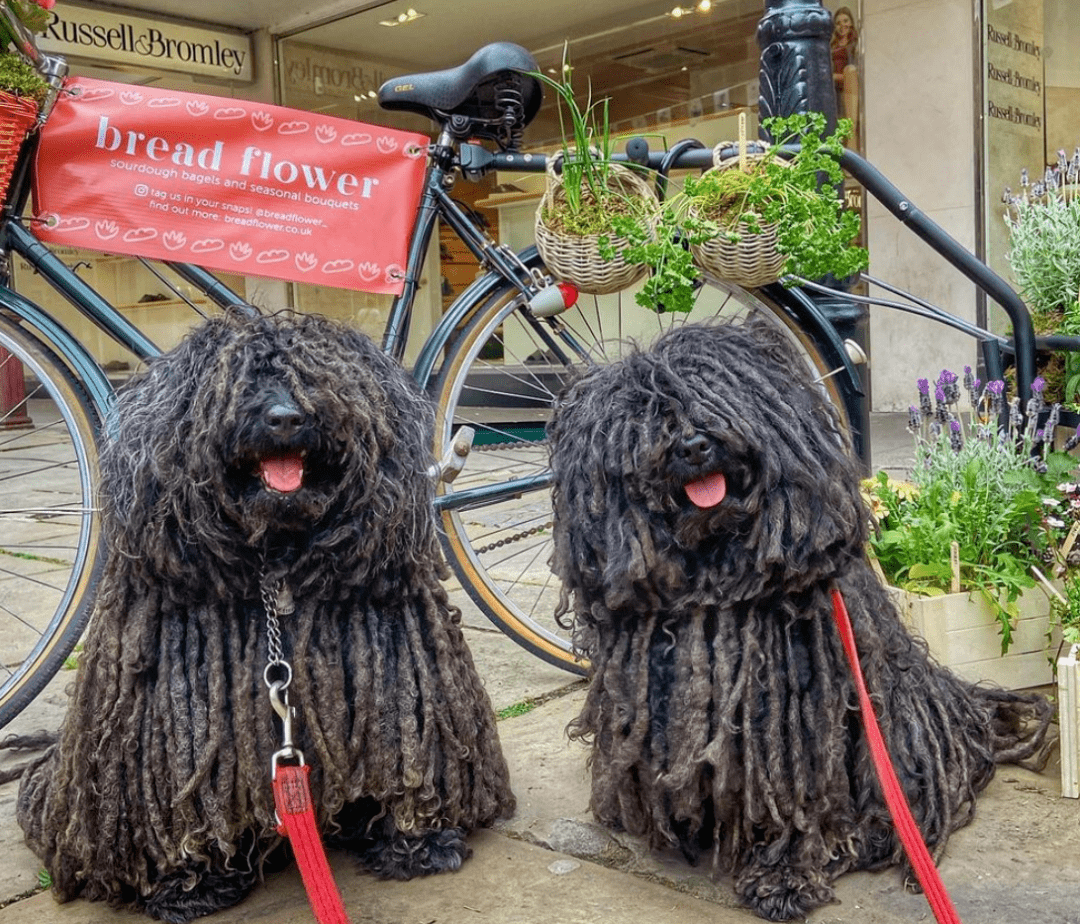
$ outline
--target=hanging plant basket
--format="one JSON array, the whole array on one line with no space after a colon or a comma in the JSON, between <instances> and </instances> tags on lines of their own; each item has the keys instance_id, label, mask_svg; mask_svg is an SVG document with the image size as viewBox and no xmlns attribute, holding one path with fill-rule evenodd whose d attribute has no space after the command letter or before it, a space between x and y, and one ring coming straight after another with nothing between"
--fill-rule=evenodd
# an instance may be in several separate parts
<instances>
[{"instance_id":1,"label":"hanging plant basket","mask_svg":"<svg viewBox=\"0 0 1080 924\"><path fill-rule=\"evenodd\" d=\"M613 234L570 235L553 229L546 223L545 216L567 209L566 194L562 178L556 170L561 154L549 159L545 192L537 208L535 219L535 241L539 252L553 276L576 286L579 291L590 294L608 294L624 289L641 279L649 271L645 265L627 263L620 254L628 242L623 238ZM640 213L651 216L648 220L654 225L659 211L658 201L650 184L635 172L618 164L609 164L608 187L613 195L623 199L636 198L646 200ZM599 239L606 235L617 254L611 260L600 255Z\"/></svg>"},{"instance_id":2,"label":"hanging plant basket","mask_svg":"<svg viewBox=\"0 0 1080 924\"><path fill-rule=\"evenodd\" d=\"M34 100L0 90L0 200L6 197L22 143L36 121L39 108Z\"/></svg>"},{"instance_id":3,"label":"hanging plant basket","mask_svg":"<svg viewBox=\"0 0 1080 924\"><path fill-rule=\"evenodd\" d=\"M777 250L777 224L760 222L760 230L755 232L741 219L736 226L740 240L733 241L722 235L691 246L691 250L698 265L706 272L718 278L747 287L761 286L775 282L780 278L786 257ZM741 169L738 148L730 142L722 142L713 149L714 166L706 173L712 174ZM690 201L687 206L688 213L695 219L711 219L725 226L723 216L702 214L697 203ZM768 155L754 152L744 152L742 161L749 169L765 159ZM777 158L777 162L786 166L786 161Z\"/></svg>"}]
</instances>

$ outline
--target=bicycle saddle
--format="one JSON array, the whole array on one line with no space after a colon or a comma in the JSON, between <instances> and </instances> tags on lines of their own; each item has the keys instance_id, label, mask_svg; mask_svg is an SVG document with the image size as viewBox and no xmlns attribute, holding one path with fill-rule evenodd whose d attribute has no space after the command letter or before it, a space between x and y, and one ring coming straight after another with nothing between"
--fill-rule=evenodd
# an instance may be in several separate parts
<instances>
[{"instance_id":1,"label":"bicycle saddle","mask_svg":"<svg viewBox=\"0 0 1080 924\"><path fill-rule=\"evenodd\" d=\"M538 71L538 64L526 49L513 43L499 42L483 46L461 65L443 70L396 77L384 83L378 91L378 104L386 110L404 110L424 115L441 124L453 122L452 130L460 127L461 137L478 135L502 142L509 130L518 134L535 116L541 105L542 93L540 81L525 72Z\"/></svg>"}]
</instances>

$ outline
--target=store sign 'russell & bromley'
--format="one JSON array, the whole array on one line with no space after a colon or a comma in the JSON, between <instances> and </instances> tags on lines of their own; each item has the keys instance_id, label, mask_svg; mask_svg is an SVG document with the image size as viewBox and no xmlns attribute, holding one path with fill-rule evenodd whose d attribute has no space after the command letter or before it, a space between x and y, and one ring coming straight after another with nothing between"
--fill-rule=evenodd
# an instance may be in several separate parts
<instances>
[{"instance_id":1,"label":"store sign 'russell & bromley'","mask_svg":"<svg viewBox=\"0 0 1080 924\"><path fill-rule=\"evenodd\" d=\"M66 1L53 10L53 21L37 42L44 51L74 57L90 58L106 62L153 67L246 82L254 80L252 43L248 36L212 26L204 27L154 19L119 11L82 7Z\"/></svg>"}]
</instances>

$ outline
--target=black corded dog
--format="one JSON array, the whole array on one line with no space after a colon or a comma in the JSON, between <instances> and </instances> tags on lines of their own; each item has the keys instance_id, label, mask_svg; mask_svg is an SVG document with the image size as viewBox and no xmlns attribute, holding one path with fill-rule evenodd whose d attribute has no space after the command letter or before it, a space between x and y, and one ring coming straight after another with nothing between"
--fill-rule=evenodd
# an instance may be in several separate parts
<instances>
[{"instance_id":1,"label":"black corded dog","mask_svg":"<svg viewBox=\"0 0 1080 924\"><path fill-rule=\"evenodd\" d=\"M798 918L833 898L832 881L846 871L901 864L904 855L879 789L859 717L855 689L833 619L830 590L839 586L853 620L862 664L890 753L924 838L939 858L951 832L972 819L976 795L990 781L997 763L1043 759L1051 708L1042 698L971 685L929 659L924 641L910 637L864 554L869 518L837 419L790 343L768 326L684 326L614 365L593 367L561 397L550 431L554 472L555 570L564 583L563 613L572 608L576 643L594 664L589 694L571 733L591 741L592 809L600 822L646 837L655 846L678 846L691 861L710 856L714 871L731 870L737 895L762 917L779 921Z\"/></svg>"},{"instance_id":2,"label":"black corded dog","mask_svg":"<svg viewBox=\"0 0 1080 924\"><path fill-rule=\"evenodd\" d=\"M429 462L434 414L403 371L361 334L323 319L288 314L254 318L233 314L206 323L120 395L102 457L102 492L109 556L69 712L57 743L22 779L17 814L30 846L44 861L61 901L80 896L141 908L160 920L180 922L235 904L253 887L265 858L279 846L270 776L271 757L282 745L263 677L271 652L267 608L280 622L282 655L293 671L289 694L298 712L296 743L311 766L318 823L329 843L355 851L365 867L384 877L404 878L458 867L468 854L464 832L512 812L514 805L493 713L440 580L446 573L435 535Z\"/></svg>"}]
</instances>

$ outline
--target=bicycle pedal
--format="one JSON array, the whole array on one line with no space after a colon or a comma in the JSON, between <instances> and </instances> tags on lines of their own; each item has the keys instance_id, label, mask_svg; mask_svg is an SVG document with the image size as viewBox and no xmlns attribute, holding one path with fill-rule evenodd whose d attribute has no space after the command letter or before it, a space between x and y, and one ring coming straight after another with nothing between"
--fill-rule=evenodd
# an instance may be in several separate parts
<instances>
[{"instance_id":1,"label":"bicycle pedal","mask_svg":"<svg viewBox=\"0 0 1080 924\"><path fill-rule=\"evenodd\" d=\"M463 469L473 444L476 434L475 428L464 426L457 431L453 441L444 454L443 458L438 465L438 479L444 483L451 483Z\"/></svg>"}]
</instances>

